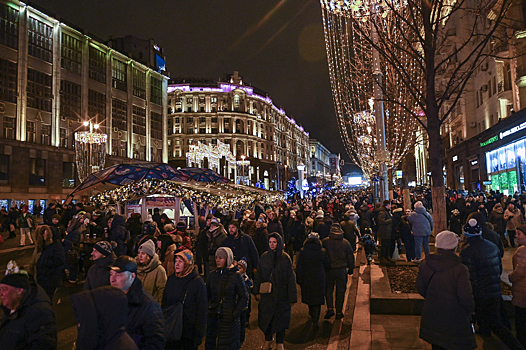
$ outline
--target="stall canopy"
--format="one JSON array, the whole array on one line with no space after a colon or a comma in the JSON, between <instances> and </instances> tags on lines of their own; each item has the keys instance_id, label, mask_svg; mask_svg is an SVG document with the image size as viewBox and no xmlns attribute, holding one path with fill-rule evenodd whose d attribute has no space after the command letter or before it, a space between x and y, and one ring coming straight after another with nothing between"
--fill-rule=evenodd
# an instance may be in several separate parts
<instances>
[{"instance_id":1,"label":"stall canopy","mask_svg":"<svg viewBox=\"0 0 526 350\"><path fill-rule=\"evenodd\" d=\"M162 163L132 163L128 164L118 164L95 173L91 174L87 179L71 192L70 196L85 194L92 190L96 190L100 192L114 188L138 182L147 179L156 179L174 181L187 181L191 178L181 171L173 168L170 165Z\"/></svg>"},{"instance_id":2,"label":"stall canopy","mask_svg":"<svg viewBox=\"0 0 526 350\"><path fill-rule=\"evenodd\" d=\"M229 179L217 173L212 170L204 168L184 168L179 170L188 177L193 181L210 183L211 182L224 183L228 183Z\"/></svg>"}]
</instances>

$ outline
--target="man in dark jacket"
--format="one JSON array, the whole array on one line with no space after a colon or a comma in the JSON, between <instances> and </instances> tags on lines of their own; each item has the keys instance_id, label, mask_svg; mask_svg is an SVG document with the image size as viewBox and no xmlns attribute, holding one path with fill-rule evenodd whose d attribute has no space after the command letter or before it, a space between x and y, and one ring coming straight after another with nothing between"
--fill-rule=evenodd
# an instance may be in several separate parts
<instances>
[{"instance_id":1,"label":"man in dark jacket","mask_svg":"<svg viewBox=\"0 0 526 350\"><path fill-rule=\"evenodd\" d=\"M116 247L114 250L115 255L118 257L126 254L126 248L124 244L126 237L125 220L124 216L118 215L118 214L113 216L111 223L111 229L108 238L111 242L116 242Z\"/></svg>"},{"instance_id":2,"label":"man in dark jacket","mask_svg":"<svg viewBox=\"0 0 526 350\"><path fill-rule=\"evenodd\" d=\"M269 234L270 233L276 232L279 233L283 238L284 234L282 223L278 220L276 213L274 211L270 211L268 214L268 224L267 229ZM267 250L265 249L261 254L265 251Z\"/></svg>"},{"instance_id":3,"label":"man in dark jacket","mask_svg":"<svg viewBox=\"0 0 526 350\"><path fill-rule=\"evenodd\" d=\"M228 231L229 235L222 241L221 246L224 247L229 247L232 251L234 255L234 260L238 261L242 258L245 257L247 261L247 275L252 279L254 276L259 260L259 254L255 245L251 237L248 235L240 231L237 221L232 221L228 227Z\"/></svg>"},{"instance_id":4,"label":"man in dark jacket","mask_svg":"<svg viewBox=\"0 0 526 350\"><path fill-rule=\"evenodd\" d=\"M343 232L344 238L348 240L352 247L354 252L356 249L356 237L359 236L359 233L354 221L351 220L351 218L349 214L345 214L343 218L343 220L340 224L342 228Z\"/></svg>"},{"instance_id":5,"label":"man in dark jacket","mask_svg":"<svg viewBox=\"0 0 526 350\"><path fill-rule=\"evenodd\" d=\"M378 236L381 242L380 259L380 264L385 266L390 265L395 265L394 259L393 261L390 255L391 239L393 227L392 222L393 222L392 217L390 211L390 204L389 200L385 200L382 206L378 212Z\"/></svg>"},{"instance_id":6,"label":"man in dark jacket","mask_svg":"<svg viewBox=\"0 0 526 350\"><path fill-rule=\"evenodd\" d=\"M55 319L55 315L50 303L49 298L41 287L35 284L30 282L27 274L19 273L13 273L5 276L0 282L0 297L2 301L3 317L0 326L0 346L2 349L17 350L52 350L57 348L57 331Z\"/></svg>"},{"instance_id":7,"label":"man in dark jacket","mask_svg":"<svg viewBox=\"0 0 526 350\"><path fill-rule=\"evenodd\" d=\"M468 217L468 221L471 219L475 219L482 229L482 237L487 240L493 243L498 247L500 253L501 259L504 255L504 249L503 244L500 238L497 233L489 229L487 226L485 218L480 212L472 212Z\"/></svg>"},{"instance_id":8,"label":"man in dark jacket","mask_svg":"<svg viewBox=\"0 0 526 350\"><path fill-rule=\"evenodd\" d=\"M52 202L47 206L49 207L44 210L43 218L44 224L49 225L53 224L52 223L52 219L53 215L57 214L56 205L56 203Z\"/></svg>"},{"instance_id":9,"label":"man in dark jacket","mask_svg":"<svg viewBox=\"0 0 526 350\"><path fill-rule=\"evenodd\" d=\"M330 216L326 215L325 215L323 223L320 224L316 227L315 232L319 233L320 240L322 240L328 237L330 233L331 227L333 224L332 220L331 220Z\"/></svg>"},{"instance_id":10,"label":"man in dark jacket","mask_svg":"<svg viewBox=\"0 0 526 350\"><path fill-rule=\"evenodd\" d=\"M108 285L110 285L110 267L112 266L115 259L113 252L113 247L112 243L105 241L100 241L95 244L92 253L91 253L94 263L88 271L84 286L84 290L89 290Z\"/></svg>"},{"instance_id":11,"label":"man in dark jacket","mask_svg":"<svg viewBox=\"0 0 526 350\"><path fill-rule=\"evenodd\" d=\"M482 229L475 219L471 218L464 227L464 233L467 238L466 242L461 249L460 256L462 263L468 267L475 303L475 310L478 322L480 327L488 327L492 331L511 349L524 349L514 336L512 332L502 323L500 313L501 285L501 278L502 268L500 251L495 244L487 240L482 237Z\"/></svg>"},{"instance_id":12,"label":"man in dark jacket","mask_svg":"<svg viewBox=\"0 0 526 350\"><path fill-rule=\"evenodd\" d=\"M119 288L125 292L127 296L129 311L125 326L126 332L130 335L137 345L139 349L144 350L164 349L165 344L164 333L164 317L160 306L151 295L144 290L142 283L137 277L137 263L133 258L123 255L116 259L110 271L110 278L111 286Z\"/></svg>"},{"instance_id":13,"label":"man in dark jacket","mask_svg":"<svg viewBox=\"0 0 526 350\"><path fill-rule=\"evenodd\" d=\"M347 282L347 275L352 275L353 272L355 259L351 244L347 240L343 238L343 231L339 224L332 224L330 231L330 235L322 241L323 246L327 251L331 265L331 269L327 275L327 292L326 296L327 312L324 319L329 319L335 315L334 306L336 307L336 319L343 319L343 306ZM336 303L334 304L333 292L336 285Z\"/></svg>"}]
</instances>

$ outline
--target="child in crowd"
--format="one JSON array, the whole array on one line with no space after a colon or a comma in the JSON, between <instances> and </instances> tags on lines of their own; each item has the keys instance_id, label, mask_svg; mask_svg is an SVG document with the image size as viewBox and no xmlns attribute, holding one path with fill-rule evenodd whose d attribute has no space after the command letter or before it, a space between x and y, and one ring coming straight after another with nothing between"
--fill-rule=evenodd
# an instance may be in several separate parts
<instances>
[{"instance_id":1,"label":"child in crowd","mask_svg":"<svg viewBox=\"0 0 526 350\"><path fill-rule=\"evenodd\" d=\"M242 347L245 339L245 330L249 323L251 301L251 291L253 286L253 282L246 273L247 267L247 259L243 256L238 263L238 267L239 271L243 278L247 291L249 297L248 301L247 306L243 311L240 316L240 343Z\"/></svg>"},{"instance_id":2,"label":"child in crowd","mask_svg":"<svg viewBox=\"0 0 526 350\"><path fill-rule=\"evenodd\" d=\"M364 235L360 238L360 242L364 248L367 260L367 264L370 265L373 259L372 257L376 249L376 244L373 239L371 233L371 229L369 228L365 228Z\"/></svg>"}]
</instances>

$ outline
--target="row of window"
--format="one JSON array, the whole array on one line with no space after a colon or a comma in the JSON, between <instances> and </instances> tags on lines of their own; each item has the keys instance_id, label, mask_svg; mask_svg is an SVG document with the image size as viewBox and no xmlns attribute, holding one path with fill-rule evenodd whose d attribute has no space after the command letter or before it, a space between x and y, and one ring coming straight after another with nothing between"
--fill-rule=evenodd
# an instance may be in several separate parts
<instances>
[{"instance_id":1,"label":"row of window","mask_svg":"<svg viewBox=\"0 0 526 350\"><path fill-rule=\"evenodd\" d=\"M29 172L29 186L46 186L46 176L48 172L46 168L47 164L46 159L30 158L28 170ZM75 187L75 162L63 162L62 171L62 187L69 188ZM0 154L0 182L8 182L10 179L10 166L11 156Z\"/></svg>"}]
</instances>

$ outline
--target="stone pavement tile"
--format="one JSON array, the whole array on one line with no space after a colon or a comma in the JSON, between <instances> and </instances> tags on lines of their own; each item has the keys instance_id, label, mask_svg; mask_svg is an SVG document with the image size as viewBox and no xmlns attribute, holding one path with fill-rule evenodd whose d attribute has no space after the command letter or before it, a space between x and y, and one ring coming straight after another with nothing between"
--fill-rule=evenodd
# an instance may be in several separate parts
<instances>
[{"instance_id":1,"label":"stone pavement tile","mask_svg":"<svg viewBox=\"0 0 526 350\"><path fill-rule=\"evenodd\" d=\"M372 350L371 345L371 332L367 331L353 330L351 336L350 340L349 349Z\"/></svg>"},{"instance_id":2,"label":"stone pavement tile","mask_svg":"<svg viewBox=\"0 0 526 350\"><path fill-rule=\"evenodd\" d=\"M386 324L388 325L380 324L371 324L371 330L374 331L397 332L414 332L419 333L419 327L416 326L406 325L403 323L400 323L396 324Z\"/></svg>"}]
</instances>

